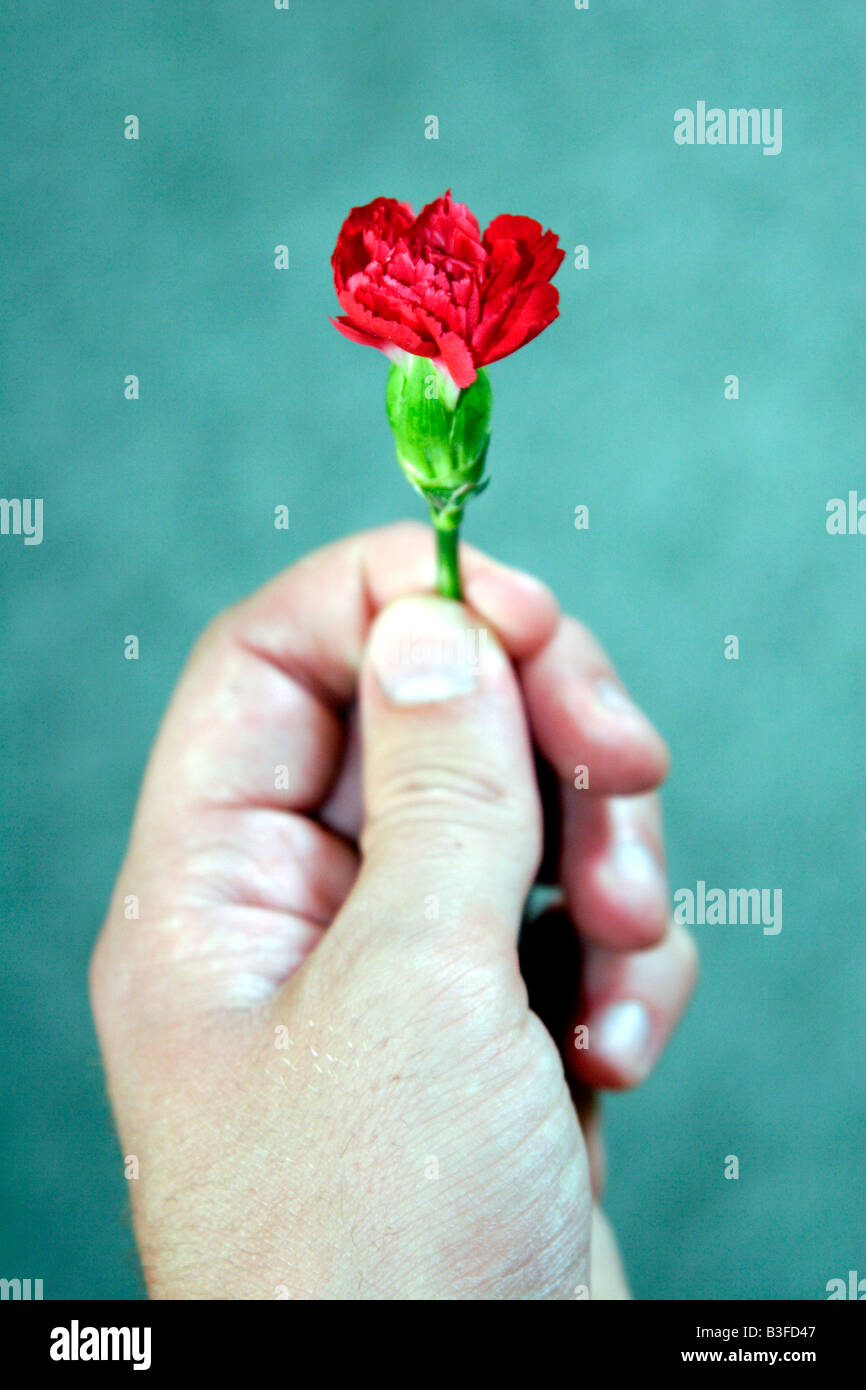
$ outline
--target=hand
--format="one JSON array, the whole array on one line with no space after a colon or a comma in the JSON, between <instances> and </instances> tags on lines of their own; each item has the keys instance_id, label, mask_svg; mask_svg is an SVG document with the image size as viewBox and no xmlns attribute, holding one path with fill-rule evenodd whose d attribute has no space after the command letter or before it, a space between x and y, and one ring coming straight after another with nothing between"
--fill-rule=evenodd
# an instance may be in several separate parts
<instances>
[{"instance_id":1,"label":"hand","mask_svg":"<svg viewBox=\"0 0 866 1390\"><path fill-rule=\"evenodd\" d=\"M129 847L90 970L93 1004L124 1154L133 1158L132 1213L150 1293L155 1298L571 1298L589 1282L590 1243L605 1252L595 1296L626 1296L605 1226L592 1233L591 1165L573 1101L590 1085L625 1086L646 1074L676 1020L694 977L694 947L669 922L656 801L643 795L666 774L667 750L645 719L628 703L601 650L537 582L462 548L466 607L418 594L432 572L432 539L426 528L402 525L352 538L315 553L215 621L196 646L160 730L146 773ZM532 741L562 783L561 877L566 911L579 926L584 954L581 980L564 978L576 1022L589 1021L587 1050L551 1036L529 1005L515 950L522 910L542 855L542 818ZM577 765L589 767L590 790L571 788ZM538 934L548 916L535 924L530 955L545 962Z\"/></svg>"}]
</instances>

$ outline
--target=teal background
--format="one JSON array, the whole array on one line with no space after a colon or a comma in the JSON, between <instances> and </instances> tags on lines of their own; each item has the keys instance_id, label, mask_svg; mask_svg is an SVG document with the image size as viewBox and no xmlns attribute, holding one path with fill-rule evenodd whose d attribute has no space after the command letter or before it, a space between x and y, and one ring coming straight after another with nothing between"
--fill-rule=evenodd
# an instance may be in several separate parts
<instances>
[{"instance_id":1,"label":"teal background","mask_svg":"<svg viewBox=\"0 0 866 1390\"><path fill-rule=\"evenodd\" d=\"M697 927L704 972L697 999L658 1072L639 1093L609 1101L610 1208L639 1298L824 1298L827 1280L866 1268L862 1166L864 1131L864 537L826 534L826 501L866 485L863 466L863 63L866 11L862 3L592 3L581 13L569 0L421 5L258 0L6 2L3 21L3 366L0 495L44 497L44 544L1 536L3 1027L0 1276L43 1277L46 1297L138 1297L141 1290L84 982L88 957L122 853L146 751L191 642L213 613L331 537L420 511L393 462L383 407L385 360L338 337L328 257L348 207L386 193L420 205L449 187L485 222L503 210L530 214L591 253L589 270L560 270L561 319L524 352L494 366L493 485L468 513L466 537L501 558L539 573L598 634L673 747L674 769L665 796L672 886L782 887L784 929ZM673 111L696 103L783 108L783 153L772 159L754 147L677 147ZM142 640L138 664L121 656L128 632ZM141 400L124 400L126 374L141 376ZM271 525L278 503L292 510L288 534ZM140 141L122 138L126 114L140 116ZM722 658L726 634L740 637L740 661ZM290 246L291 269L273 269L276 244ZM590 506L590 530L573 529L576 504ZM740 400L724 400L726 374L740 376ZM723 1179L727 1154L739 1156L740 1180ZM439 141L423 138L426 115L439 116Z\"/></svg>"}]
</instances>

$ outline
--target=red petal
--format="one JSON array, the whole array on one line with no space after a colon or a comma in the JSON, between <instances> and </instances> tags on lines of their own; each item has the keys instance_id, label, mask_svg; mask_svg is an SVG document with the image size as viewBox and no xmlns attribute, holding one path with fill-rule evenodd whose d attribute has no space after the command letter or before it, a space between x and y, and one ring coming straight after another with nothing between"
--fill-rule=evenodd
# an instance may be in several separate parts
<instances>
[{"instance_id":1,"label":"red petal","mask_svg":"<svg viewBox=\"0 0 866 1390\"><path fill-rule=\"evenodd\" d=\"M389 345L385 340L356 328L347 317L329 319L335 327L348 339L359 344L372 346L383 350Z\"/></svg>"},{"instance_id":2,"label":"red petal","mask_svg":"<svg viewBox=\"0 0 866 1390\"><path fill-rule=\"evenodd\" d=\"M375 260L384 260L401 235L414 222L414 215L409 205L390 198L379 197L369 204L351 209L341 228L331 260L338 296L351 276Z\"/></svg>"},{"instance_id":3,"label":"red petal","mask_svg":"<svg viewBox=\"0 0 866 1390\"><path fill-rule=\"evenodd\" d=\"M443 362L455 383L461 389L468 387L476 378L476 369L471 352L461 337L455 333L445 332L440 335L438 342L439 354L429 354L434 363Z\"/></svg>"},{"instance_id":4,"label":"red petal","mask_svg":"<svg viewBox=\"0 0 866 1390\"><path fill-rule=\"evenodd\" d=\"M558 238L551 230L542 234L541 224L532 219L518 216L502 215L491 222L484 235L484 244L494 263L518 255L524 268L521 279L525 285L550 280L563 261L565 253L558 245Z\"/></svg>"},{"instance_id":5,"label":"red petal","mask_svg":"<svg viewBox=\"0 0 866 1390\"><path fill-rule=\"evenodd\" d=\"M343 331L342 325L349 326L363 336L357 341L366 341L370 338L383 343L392 342L415 355L429 355L434 343L417 331L404 316L384 317L347 296L342 299L342 307L347 311L345 317L331 321Z\"/></svg>"},{"instance_id":6,"label":"red petal","mask_svg":"<svg viewBox=\"0 0 866 1390\"><path fill-rule=\"evenodd\" d=\"M473 355L477 365L486 365L507 356L536 337L558 316L558 291L554 286L546 283L528 286L518 291L502 318L485 323L484 317L473 339Z\"/></svg>"},{"instance_id":7,"label":"red petal","mask_svg":"<svg viewBox=\"0 0 866 1390\"><path fill-rule=\"evenodd\" d=\"M444 196L425 206L405 237L414 255L432 263L449 278L471 275L481 278L485 273L489 256L482 242L479 224L466 205L452 201L450 189Z\"/></svg>"}]
</instances>

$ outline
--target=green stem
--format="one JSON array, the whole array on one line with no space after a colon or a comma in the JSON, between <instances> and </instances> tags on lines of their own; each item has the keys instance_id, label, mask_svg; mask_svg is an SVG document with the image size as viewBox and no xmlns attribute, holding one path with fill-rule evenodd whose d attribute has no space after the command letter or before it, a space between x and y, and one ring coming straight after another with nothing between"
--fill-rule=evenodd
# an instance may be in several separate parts
<instances>
[{"instance_id":1,"label":"green stem","mask_svg":"<svg viewBox=\"0 0 866 1390\"><path fill-rule=\"evenodd\" d=\"M441 596L462 601L458 559L459 520L443 523L441 518L433 517L437 540L437 587Z\"/></svg>"}]
</instances>

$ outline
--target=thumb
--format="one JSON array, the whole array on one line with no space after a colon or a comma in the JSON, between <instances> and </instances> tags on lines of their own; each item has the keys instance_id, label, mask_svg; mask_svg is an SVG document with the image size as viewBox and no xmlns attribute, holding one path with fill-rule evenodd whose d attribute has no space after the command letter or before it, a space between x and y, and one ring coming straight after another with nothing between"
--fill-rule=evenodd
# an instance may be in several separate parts
<instances>
[{"instance_id":1,"label":"thumb","mask_svg":"<svg viewBox=\"0 0 866 1390\"><path fill-rule=\"evenodd\" d=\"M380 613L372 630L359 677L365 821L362 839L363 867L353 894L374 899L393 931L398 924L415 933L471 923L494 921L516 941L525 898L538 867L542 837L541 812L529 737L516 676L494 635L468 610L452 600L426 596L400 599Z\"/></svg>"}]
</instances>

